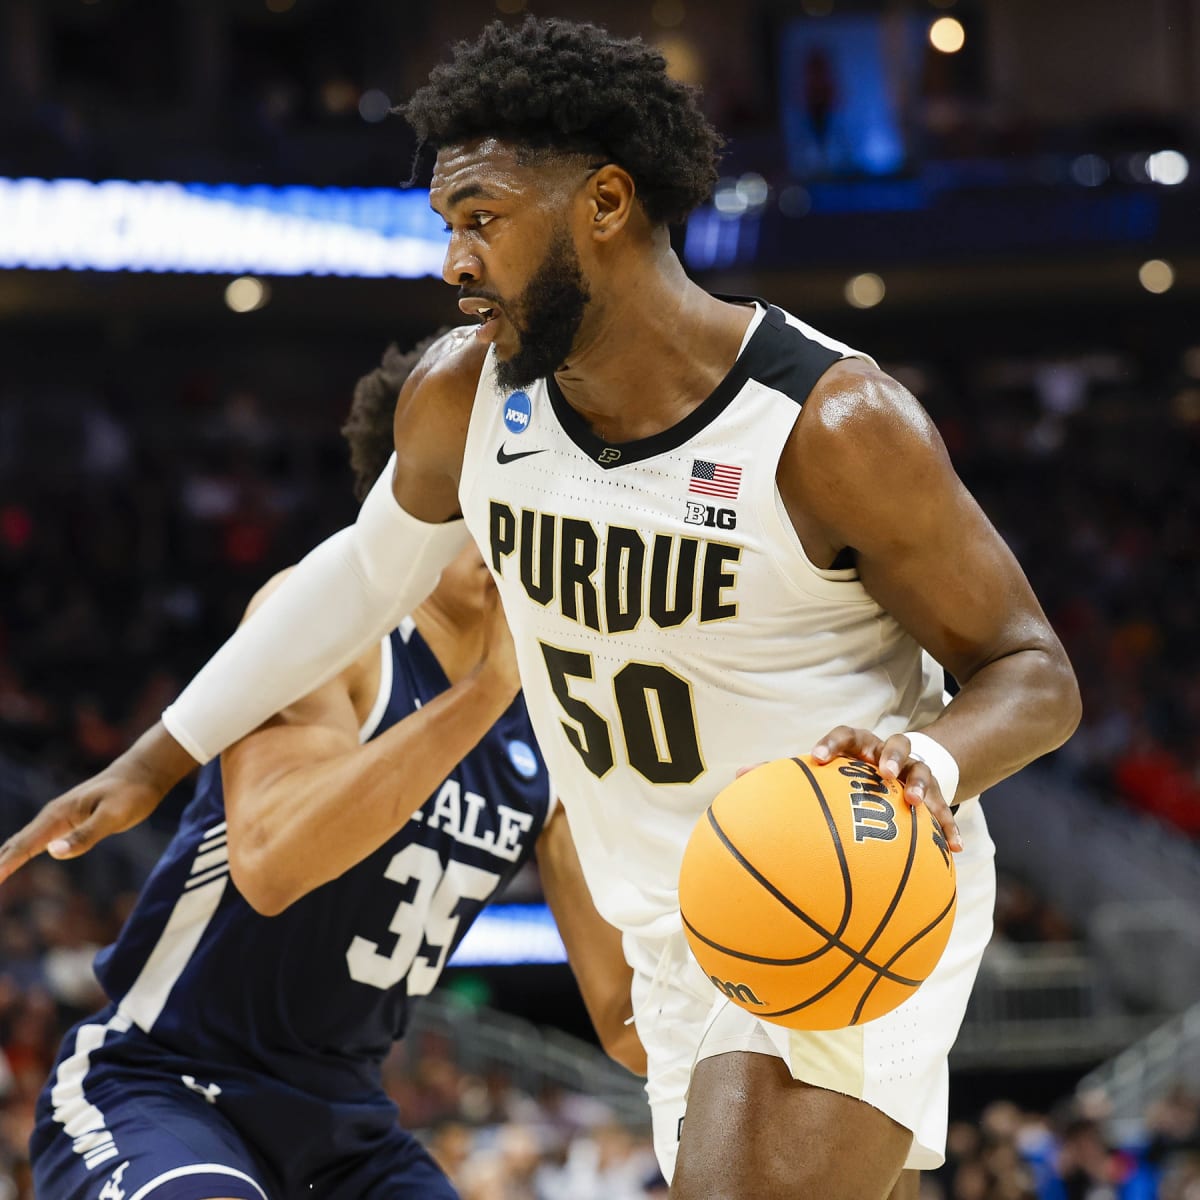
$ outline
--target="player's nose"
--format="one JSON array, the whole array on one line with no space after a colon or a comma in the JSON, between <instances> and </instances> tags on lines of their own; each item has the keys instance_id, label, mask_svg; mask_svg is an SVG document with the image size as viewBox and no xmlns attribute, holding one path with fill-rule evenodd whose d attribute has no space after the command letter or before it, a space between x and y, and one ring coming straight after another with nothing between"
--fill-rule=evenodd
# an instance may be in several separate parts
<instances>
[{"instance_id":1,"label":"player's nose","mask_svg":"<svg viewBox=\"0 0 1200 1200\"><path fill-rule=\"evenodd\" d=\"M469 251L459 239L452 237L443 262L442 277L448 283L454 286L460 286L471 283L478 283L482 277L482 264L477 255Z\"/></svg>"}]
</instances>

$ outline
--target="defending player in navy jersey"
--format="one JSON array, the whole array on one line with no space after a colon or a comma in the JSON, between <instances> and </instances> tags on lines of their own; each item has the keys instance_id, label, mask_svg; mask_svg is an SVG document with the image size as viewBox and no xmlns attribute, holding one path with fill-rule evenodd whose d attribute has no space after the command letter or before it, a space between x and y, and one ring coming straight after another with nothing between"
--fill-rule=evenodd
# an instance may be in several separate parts
<instances>
[{"instance_id":1,"label":"defending player in navy jersey","mask_svg":"<svg viewBox=\"0 0 1200 1200\"><path fill-rule=\"evenodd\" d=\"M519 25L496 22L454 50L402 110L422 141L437 150L429 197L449 233L442 275L480 325L477 337L415 370L396 406L396 463L379 478L354 524L315 548L266 607L217 653L140 744L97 778L62 798L49 820L0 849L0 877L40 848L70 855L110 820L146 805L195 761L204 761L362 652L397 606L424 596L468 532L483 549L509 614L531 719L569 815L586 880L600 913L623 930L659 1157L675 1199L908 1200L944 1155L949 1054L990 929L995 869L979 793L1065 741L1080 718L1075 676L1017 561L957 477L936 428L917 401L869 358L766 302L713 296L688 278L668 232L707 198L716 180L720 137L654 48L589 25L531 18ZM958 905L949 944L932 976L891 1014L846 1030L789 1032L733 1007L699 972L681 933L677 886L686 833L740 766L805 752L862 756L904 784L907 802L926 804L957 856ZM952 700L942 692L946 671L962 685Z\"/></svg>"},{"instance_id":2,"label":"defending player in navy jersey","mask_svg":"<svg viewBox=\"0 0 1200 1200\"><path fill-rule=\"evenodd\" d=\"M612 1051L634 1069L642 1064L629 1016L629 977L614 930L600 921L591 905L520 695L511 642L490 575L470 545L451 564L428 601L346 670L203 768L177 833L147 882L117 942L97 956L97 974L112 1005L70 1032L40 1101L32 1152L38 1195L45 1200L152 1200L451 1199L456 1192L415 1139L396 1126L396 1110L381 1088L379 1064L406 1026L410 1004L433 988L449 956L485 904L536 851L547 893L599 1032ZM390 352L383 368L361 382L348 429L356 465L371 481L390 448L390 410L410 362Z\"/></svg>"}]
</instances>

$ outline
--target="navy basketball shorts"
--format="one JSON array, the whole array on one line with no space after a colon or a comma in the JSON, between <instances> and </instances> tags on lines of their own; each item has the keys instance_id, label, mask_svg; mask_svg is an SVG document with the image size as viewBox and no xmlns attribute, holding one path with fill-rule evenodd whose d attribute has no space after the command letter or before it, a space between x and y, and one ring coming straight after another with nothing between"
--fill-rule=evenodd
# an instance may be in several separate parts
<instances>
[{"instance_id":1,"label":"navy basketball shorts","mask_svg":"<svg viewBox=\"0 0 1200 1200\"><path fill-rule=\"evenodd\" d=\"M163 1049L110 1009L72 1029L40 1098L30 1147L37 1200L426 1200L458 1200L458 1193L419 1143L395 1124L394 1111L382 1096L351 1104L323 1100L235 1066L188 1060Z\"/></svg>"}]
</instances>

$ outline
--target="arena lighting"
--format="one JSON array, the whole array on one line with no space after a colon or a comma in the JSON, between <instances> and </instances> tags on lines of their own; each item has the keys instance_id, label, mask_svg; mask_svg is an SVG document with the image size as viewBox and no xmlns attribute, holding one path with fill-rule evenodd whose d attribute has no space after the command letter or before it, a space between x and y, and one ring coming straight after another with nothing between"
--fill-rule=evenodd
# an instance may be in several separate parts
<instances>
[{"instance_id":1,"label":"arena lighting","mask_svg":"<svg viewBox=\"0 0 1200 1200\"><path fill-rule=\"evenodd\" d=\"M1070 164L1069 173L1073 180L1083 186L1090 187L1096 187L1101 185L1109 179L1111 171L1107 161L1102 157L1096 154L1088 153L1075 158Z\"/></svg>"},{"instance_id":2,"label":"arena lighting","mask_svg":"<svg viewBox=\"0 0 1200 1200\"><path fill-rule=\"evenodd\" d=\"M227 307L236 313L252 312L265 306L270 297L269 287L262 281L252 276L242 276L230 282L225 290L224 297Z\"/></svg>"},{"instance_id":3,"label":"arena lighting","mask_svg":"<svg viewBox=\"0 0 1200 1200\"><path fill-rule=\"evenodd\" d=\"M504 966L526 964L554 964L566 962L566 954L552 915L545 904L490 905L477 917L450 959L448 965L454 967Z\"/></svg>"},{"instance_id":4,"label":"arena lighting","mask_svg":"<svg viewBox=\"0 0 1200 1200\"><path fill-rule=\"evenodd\" d=\"M929 40L931 45L941 53L950 54L960 51L965 44L965 31L961 22L953 17L947 16L936 19L931 25L929 31Z\"/></svg>"},{"instance_id":5,"label":"arena lighting","mask_svg":"<svg viewBox=\"0 0 1200 1200\"><path fill-rule=\"evenodd\" d=\"M9 179L0 177L0 268L275 275L321 275L414 278L439 275L447 244L442 221L429 207L425 189L351 189L156 182Z\"/></svg>"},{"instance_id":6,"label":"arena lighting","mask_svg":"<svg viewBox=\"0 0 1200 1200\"><path fill-rule=\"evenodd\" d=\"M1139 269L1138 274L1139 281L1144 289L1154 294L1163 294L1170 290L1175 281L1175 270L1169 262L1159 259L1152 259L1143 263Z\"/></svg>"},{"instance_id":7,"label":"arena lighting","mask_svg":"<svg viewBox=\"0 0 1200 1200\"><path fill-rule=\"evenodd\" d=\"M1148 155L1145 161L1145 173L1150 181L1164 186L1175 186L1183 183L1188 178L1190 166L1187 158L1181 152L1174 150L1163 150Z\"/></svg>"},{"instance_id":8,"label":"arena lighting","mask_svg":"<svg viewBox=\"0 0 1200 1200\"><path fill-rule=\"evenodd\" d=\"M358 101L358 111L363 120L369 123L379 123L387 117L392 107L390 99L386 93L379 89L373 88L364 92Z\"/></svg>"},{"instance_id":9,"label":"arena lighting","mask_svg":"<svg viewBox=\"0 0 1200 1200\"><path fill-rule=\"evenodd\" d=\"M866 309L877 306L883 299L886 293L886 287L881 277L873 273L863 273L851 278L845 285L844 294L848 303L855 308Z\"/></svg>"}]
</instances>

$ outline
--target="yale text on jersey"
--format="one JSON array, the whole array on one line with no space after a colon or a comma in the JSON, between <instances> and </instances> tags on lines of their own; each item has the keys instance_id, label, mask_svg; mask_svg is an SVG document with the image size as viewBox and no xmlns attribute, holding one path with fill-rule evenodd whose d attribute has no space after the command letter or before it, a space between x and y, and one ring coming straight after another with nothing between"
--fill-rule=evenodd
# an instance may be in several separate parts
<instances>
[{"instance_id":1,"label":"yale text on jersey","mask_svg":"<svg viewBox=\"0 0 1200 1200\"><path fill-rule=\"evenodd\" d=\"M495 499L490 503L489 534L491 565L498 575L516 571L525 594L543 608L554 604L565 618L602 633L618 633L636 629L645 617L662 629L679 627L691 620L703 625L737 616L736 589L741 548L724 542L667 533L651 534L618 524L599 527L587 519L514 508Z\"/></svg>"},{"instance_id":2,"label":"yale text on jersey","mask_svg":"<svg viewBox=\"0 0 1200 1200\"><path fill-rule=\"evenodd\" d=\"M533 824L532 815L498 802L493 807L497 815L497 829L479 829L480 814L489 805L485 797L461 787L458 781L452 777L444 781L437 795L414 814L414 819L430 828L443 830L461 844L479 849L510 862L515 862L520 855L524 838Z\"/></svg>"}]
</instances>

